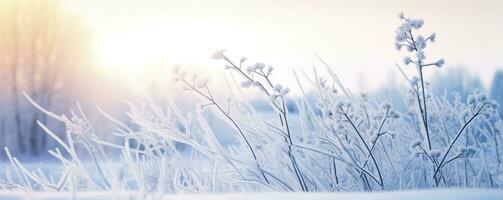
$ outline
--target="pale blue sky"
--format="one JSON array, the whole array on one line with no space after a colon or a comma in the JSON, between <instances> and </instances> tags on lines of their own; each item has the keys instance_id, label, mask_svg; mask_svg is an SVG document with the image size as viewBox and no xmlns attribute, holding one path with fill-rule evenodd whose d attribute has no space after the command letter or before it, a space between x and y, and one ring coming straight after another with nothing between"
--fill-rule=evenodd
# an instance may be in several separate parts
<instances>
[{"instance_id":1,"label":"pale blue sky","mask_svg":"<svg viewBox=\"0 0 503 200\"><path fill-rule=\"evenodd\" d=\"M212 66L217 64L208 59L214 49L223 48L235 55L243 55L272 64L285 73L293 68L308 67L319 64L313 56L314 51L335 67L342 80L355 89L362 87L372 90L387 81L381 77L395 72L394 63L401 62L403 54L396 51L393 46L394 31L400 22L397 15L401 10L408 16L423 18L426 22L422 32L426 35L433 31L438 34L437 43L428 47L427 54L431 59L445 58L447 67L466 66L470 72L482 75L484 84L488 84L495 70L503 68L503 1L436 1L432 0L422 1L291 1L197 1L146 0L141 1L127 0L75 0L66 2L68 8L81 14L94 29L97 41L97 51L106 55L101 60L103 65L124 65L128 63L156 62L161 59L167 62L201 66ZM119 62L117 58L136 54L142 54L139 59ZM358 85L357 77L362 77L367 80L362 85Z\"/></svg>"}]
</instances>

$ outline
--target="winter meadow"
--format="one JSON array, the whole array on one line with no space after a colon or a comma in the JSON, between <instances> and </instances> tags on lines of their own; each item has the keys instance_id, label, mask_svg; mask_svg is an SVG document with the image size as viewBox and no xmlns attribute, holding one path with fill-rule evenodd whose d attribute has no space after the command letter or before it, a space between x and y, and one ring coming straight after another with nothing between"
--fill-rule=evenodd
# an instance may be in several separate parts
<instances>
[{"instance_id":1,"label":"winter meadow","mask_svg":"<svg viewBox=\"0 0 503 200\"><path fill-rule=\"evenodd\" d=\"M151 16L136 10L120 12L108 10L121 2L36 0L6 1L0 3L1 12L0 119L0 199L327 199L503 199L503 173L503 88L502 36L492 39L493 43L470 47L471 57L456 60L461 51L451 44L483 44L484 30L474 31L477 36L469 40L456 32L456 24L435 22L445 17L418 5L417 9L399 8L384 20L394 26L368 26L376 31L375 36L390 38L374 42L384 45L376 47L358 35L368 35L355 30L341 30L344 40L352 40L349 46L340 40L343 50L331 44L328 50L344 56L334 57L323 50L307 49L308 65L291 64L299 51L272 48L282 42L261 45L260 40L274 41L257 30L254 45L233 34L245 33L226 27L221 33L210 29L223 29L216 23L194 23L206 14L195 15L189 20L173 16L168 27L139 20ZM146 4L154 19L161 18L164 6L176 7L172 11L185 16L201 2L150 2L140 6L128 1L124 3L141 10ZM130 34L114 33L99 39L100 22L112 30L128 19L140 25ZM219 2L209 6L239 6L246 14L260 4L275 5L279 2ZM501 2L483 1L472 8L482 16L502 17L483 8L502 6ZM353 71L340 67L335 57L346 67L348 59L365 65L359 78L348 78ZM293 2L281 11L287 13L303 6L328 2ZM367 52L359 44L366 45L379 58L360 55L356 58L344 51ZM260 59L263 55L263 51L281 57L272 64ZM501 18L496 24L487 25L498 35L503 29ZM496 68L480 68L463 64L478 63L490 65L492 59ZM101 7L113 21L113 25L105 23L107 18L99 13ZM322 38L334 28L315 30ZM317 15L303 10L297 14L302 18ZM367 21L374 16L362 12L359 17ZM304 48L311 40L296 35L294 40L306 41ZM396 8L391 1L378 6ZM246 24L250 18L242 17L238 21ZM261 30L269 35L277 34L273 30ZM453 6L452 15L463 6ZM340 37L335 30L329 37ZM480 25L479 18L473 17L473 22ZM117 16L109 16L107 12L116 12ZM455 2L440 2L449 6ZM274 24L287 29L288 25Z\"/></svg>"}]
</instances>

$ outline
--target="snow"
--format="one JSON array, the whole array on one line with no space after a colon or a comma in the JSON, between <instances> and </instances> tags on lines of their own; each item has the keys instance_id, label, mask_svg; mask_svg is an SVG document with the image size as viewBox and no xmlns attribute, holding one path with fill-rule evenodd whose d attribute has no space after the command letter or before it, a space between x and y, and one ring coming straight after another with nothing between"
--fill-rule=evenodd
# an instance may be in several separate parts
<instances>
[{"instance_id":1,"label":"snow","mask_svg":"<svg viewBox=\"0 0 503 200\"><path fill-rule=\"evenodd\" d=\"M364 200L368 199L381 200L403 200L428 199L457 200L467 200L471 199L484 200L499 200L503 199L503 190L473 189L443 189L439 190L421 190L393 192L381 192L367 193L363 192L319 193L243 193L221 194L195 195L166 195L158 199L169 200L220 200L225 199L240 200L263 199L277 199L300 200L314 199L323 200L335 199L354 200ZM72 193L49 193L27 192L0 192L0 200L32 199L51 200L68 199L72 197ZM88 199L101 200L116 198L117 199L134 199L142 197L139 193L125 192L118 194L110 192L80 192L75 194L75 199L88 200ZM147 197L146 199L151 199Z\"/></svg>"},{"instance_id":2,"label":"snow","mask_svg":"<svg viewBox=\"0 0 503 200\"><path fill-rule=\"evenodd\" d=\"M428 40L421 37L412 37L412 30L422 26L423 21L404 19L404 23L397 34L397 43L408 46L418 54L412 59L407 56L405 64L412 62L418 66L418 73L401 97L405 105L400 110L385 98L371 98L365 94L352 96L327 63L320 59L331 78L319 76L315 67L313 77L304 80L315 88L312 93L299 99L291 99L288 87L270 76L272 68L264 71L265 64L250 65L246 71L236 64L220 50L213 57L224 61L232 68L224 77L232 78L236 86L228 83L227 92L195 74L176 68L173 73L178 84L199 101L196 108L179 106L189 104L182 98L145 93L141 103L128 103L127 119L120 120L98 109L116 127L113 132L102 133L91 122L80 105L68 115L55 113L44 108L26 94L26 98L36 108L66 127L65 133L57 133L41 122L37 124L58 144L48 152L55 157L53 163L29 163L24 165L8 148L4 149L9 162L5 164L0 163L0 199L274 199L503 199L503 182L503 160L500 145L503 141L503 121L497 111L498 105L477 89L467 100L455 94L451 100L443 96L434 97L422 73L423 67L440 64L426 63L423 50ZM266 109L258 109L244 92L259 92ZM106 134L114 134L115 142L102 138ZM294 74L302 91L306 91L298 76ZM243 81L246 89L238 87L237 83ZM287 191L312 193L278 193ZM411 80L406 74L402 71L405 79ZM465 189L438 189L461 187ZM289 106L296 106L290 112Z\"/></svg>"}]
</instances>

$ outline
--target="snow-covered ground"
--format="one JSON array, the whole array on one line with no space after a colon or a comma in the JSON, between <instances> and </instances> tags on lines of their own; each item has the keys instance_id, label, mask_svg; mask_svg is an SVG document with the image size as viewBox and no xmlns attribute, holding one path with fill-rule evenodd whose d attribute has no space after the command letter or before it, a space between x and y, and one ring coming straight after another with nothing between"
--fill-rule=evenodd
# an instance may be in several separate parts
<instances>
[{"instance_id":1,"label":"snow-covered ground","mask_svg":"<svg viewBox=\"0 0 503 200\"><path fill-rule=\"evenodd\" d=\"M159 199L166 200L222 200L226 199L233 200L272 199L299 200L306 200L310 199L325 200L339 199L348 200L365 200L369 199L382 200L421 200L425 199L430 200L438 199L447 200L499 200L503 199L503 190L469 189L444 189L440 190L425 190L393 192L383 192L365 193L361 192L347 193L240 193L212 195L166 195ZM46 199L54 200L65 199L72 199L72 198L85 200L131 199L144 199L141 195L134 193L123 193L119 194L110 192L104 193L78 193L74 196L70 193L48 193L26 192L0 192L0 200L35 199L45 200Z\"/></svg>"}]
</instances>

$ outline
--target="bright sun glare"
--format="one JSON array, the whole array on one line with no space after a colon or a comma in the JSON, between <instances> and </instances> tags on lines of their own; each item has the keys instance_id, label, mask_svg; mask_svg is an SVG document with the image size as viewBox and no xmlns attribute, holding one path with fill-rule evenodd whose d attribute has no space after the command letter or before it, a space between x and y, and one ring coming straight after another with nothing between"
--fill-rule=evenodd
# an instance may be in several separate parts
<instances>
[{"instance_id":1,"label":"bright sun glare","mask_svg":"<svg viewBox=\"0 0 503 200\"><path fill-rule=\"evenodd\" d=\"M115 30L99 35L95 48L95 53L99 64L107 71L116 72L120 71L130 73L139 73L147 67L158 64L202 65L210 60L211 54L223 44L234 43L237 39L232 32L222 27L218 28L208 23L198 22L170 23L160 22L158 23L152 23L138 27L131 27L126 30Z\"/></svg>"}]
</instances>

